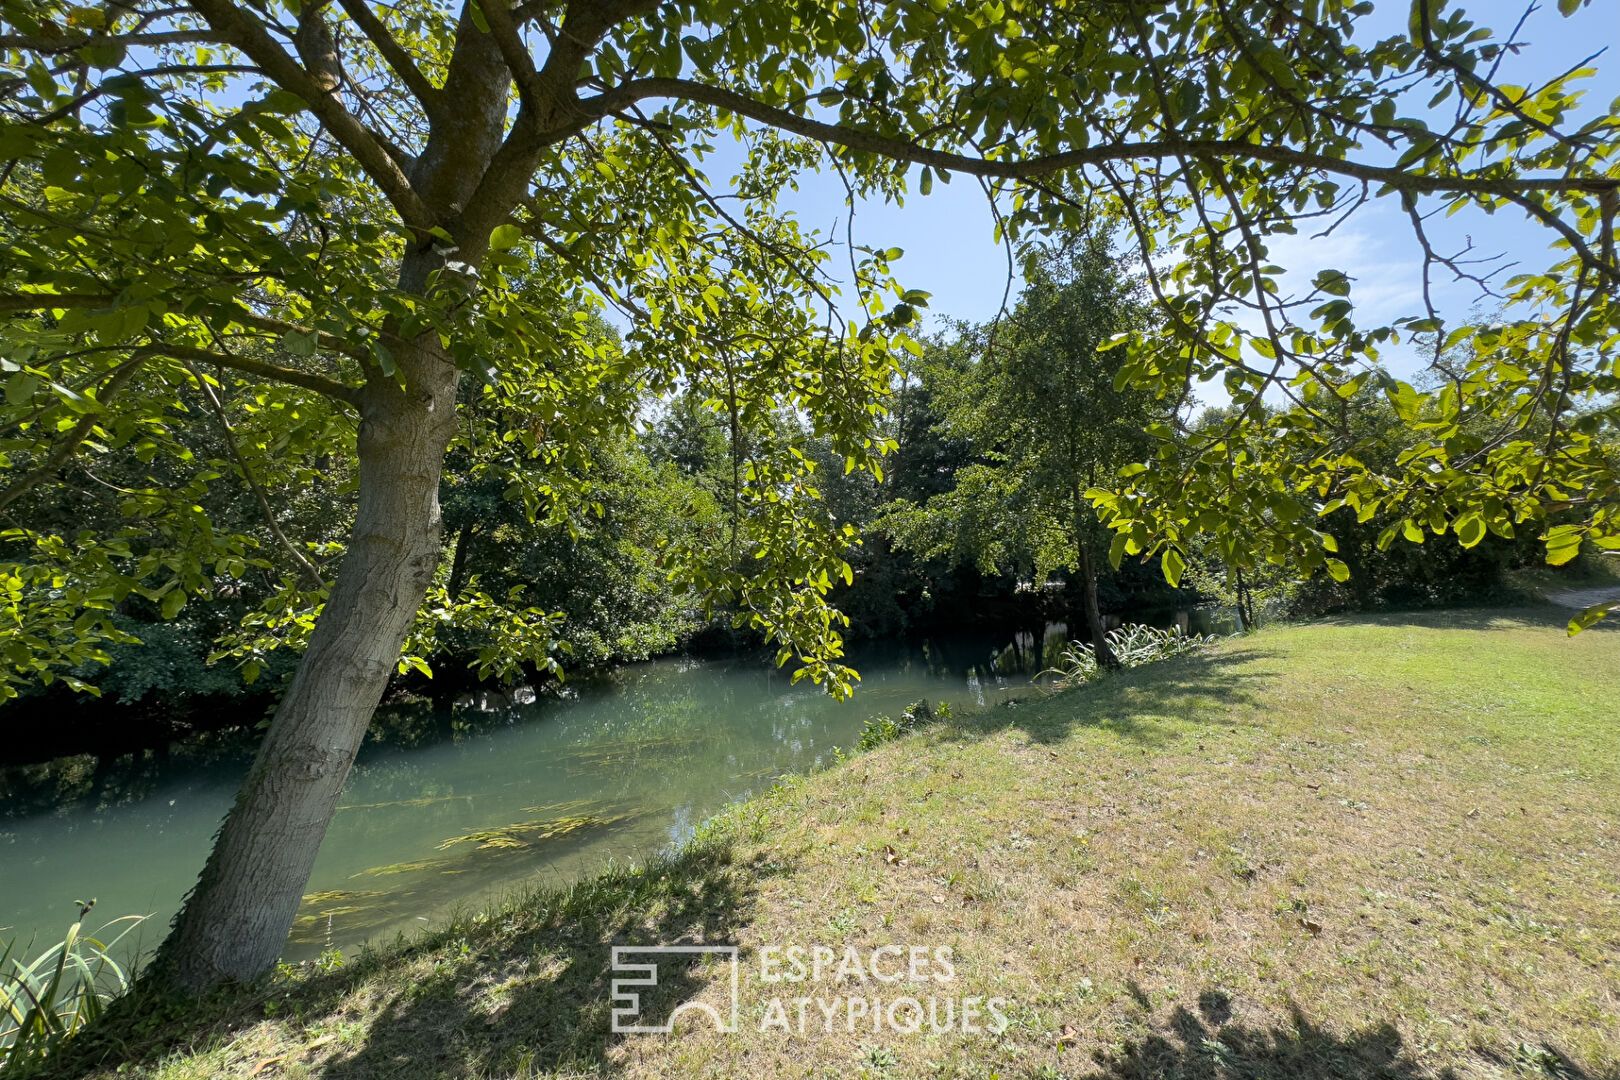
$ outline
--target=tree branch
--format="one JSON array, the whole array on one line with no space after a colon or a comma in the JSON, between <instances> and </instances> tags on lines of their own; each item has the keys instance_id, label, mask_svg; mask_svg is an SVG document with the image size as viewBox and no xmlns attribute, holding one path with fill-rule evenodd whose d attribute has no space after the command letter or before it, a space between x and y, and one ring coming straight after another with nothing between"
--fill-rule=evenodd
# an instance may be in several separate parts
<instances>
[{"instance_id":1,"label":"tree branch","mask_svg":"<svg viewBox=\"0 0 1620 1080\"><path fill-rule=\"evenodd\" d=\"M319 347L345 355L363 364L371 362L372 357L366 350L351 344L333 335L296 324L254 313L238 307L229 313L232 320L249 327L277 334L297 333L312 338ZM396 335L380 330L376 332L401 345L407 344Z\"/></svg>"},{"instance_id":2,"label":"tree branch","mask_svg":"<svg viewBox=\"0 0 1620 1080\"><path fill-rule=\"evenodd\" d=\"M1032 179L1069 169L1112 162L1182 156L1194 158L1242 158L1334 174L1414 192L1505 196L1528 191L1591 192L1620 188L1620 179L1605 177L1512 178L1496 179L1466 176L1435 176L1350 161L1300 149L1239 141L1169 137L1143 142L1107 143L1062 153L1010 160L977 158L925 147L909 141L823 122L801 114L768 105L731 90L681 78L647 78L628 82L579 103L581 112L592 121L648 98L670 98L713 106L798 135L847 148L980 177Z\"/></svg>"},{"instance_id":3,"label":"tree branch","mask_svg":"<svg viewBox=\"0 0 1620 1080\"><path fill-rule=\"evenodd\" d=\"M74 52L88 46L120 47L129 49L154 47L166 45L222 43L224 39L220 34L194 30L173 31L110 36L77 34L48 37L33 35L0 35L0 49L14 49L45 54L60 54Z\"/></svg>"},{"instance_id":4,"label":"tree branch","mask_svg":"<svg viewBox=\"0 0 1620 1080\"><path fill-rule=\"evenodd\" d=\"M348 110L274 40L255 16L242 10L231 0L195 0L194 6L226 42L241 50L282 88L302 98L335 139L349 151L398 212L406 226L425 232L436 224L433 215L391 155Z\"/></svg>"},{"instance_id":5,"label":"tree branch","mask_svg":"<svg viewBox=\"0 0 1620 1080\"><path fill-rule=\"evenodd\" d=\"M355 387L318 375L244 357L187 346L158 342L149 348L151 352L166 354L178 360L220 365L269 381L276 381L300 387L346 403L359 409L360 403L360 389Z\"/></svg>"},{"instance_id":6,"label":"tree branch","mask_svg":"<svg viewBox=\"0 0 1620 1080\"><path fill-rule=\"evenodd\" d=\"M341 7L383 57L388 66L397 74L430 117L438 113L444 104L442 91L431 82L416 64L408 51L403 47L371 9L367 0L339 0Z\"/></svg>"},{"instance_id":7,"label":"tree branch","mask_svg":"<svg viewBox=\"0 0 1620 1080\"><path fill-rule=\"evenodd\" d=\"M214 388L190 360L184 363L197 381L214 412L221 428L226 445L254 496L269 531L317 590L324 590L328 587L313 562L287 537L276 519L266 492L252 471L237 442L222 401Z\"/></svg>"},{"instance_id":8,"label":"tree branch","mask_svg":"<svg viewBox=\"0 0 1620 1080\"><path fill-rule=\"evenodd\" d=\"M111 377L96 397L97 404L104 407L83 414L66 435L51 450L40 465L21 476L0 493L0 511L56 473L93 431L103 414L106 403L125 386L145 360L152 354L152 350L142 350L115 369Z\"/></svg>"},{"instance_id":9,"label":"tree branch","mask_svg":"<svg viewBox=\"0 0 1620 1080\"><path fill-rule=\"evenodd\" d=\"M117 301L115 296L103 294L73 293L24 293L20 294L0 295L0 312L15 312L110 307Z\"/></svg>"}]
</instances>

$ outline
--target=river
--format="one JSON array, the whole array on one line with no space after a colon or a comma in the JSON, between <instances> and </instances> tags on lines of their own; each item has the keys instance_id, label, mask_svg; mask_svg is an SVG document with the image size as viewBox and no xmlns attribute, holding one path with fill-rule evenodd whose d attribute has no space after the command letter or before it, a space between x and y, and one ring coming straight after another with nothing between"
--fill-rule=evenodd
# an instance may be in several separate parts
<instances>
[{"instance_id":1,"label":"river","mask_svg":"<svg viewBox=\"0 0 1620 1080\"><path fill-rule=\"evenodd\" d=\"M358 759L320 853L283 959L295 961L411 933L455 909L537 881L564 884L614 861L641 860L686 840L700 823L731 802L759 793L784 773L811 771L855 744L865 720L923 698L962 709L983 707L1028 684L1031 656L980 641L897 646L852 657L864 677L851 701L835 702L811 684L790 685L787 673L749 661L670 658L644 663L519 704L498 696L463 702L449 720L385 714ZM0 940L17 940L24 957L61 938L82 900L97 899L87 930L128 913L151 916L119 951L127 953L154 947L200 868L249 759L240 748L210 760L175 760L134 786L111 786L47 809L0 805ZM408 739L413 722L431 734Z\"/></svg>"}]
</instances>

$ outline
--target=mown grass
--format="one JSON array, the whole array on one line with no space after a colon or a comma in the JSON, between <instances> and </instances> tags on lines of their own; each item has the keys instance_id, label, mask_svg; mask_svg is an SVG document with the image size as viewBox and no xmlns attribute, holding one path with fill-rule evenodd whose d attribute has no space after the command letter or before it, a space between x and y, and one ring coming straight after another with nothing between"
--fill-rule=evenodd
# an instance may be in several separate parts
<instances>
[{"instance_id":1,"label":"mown grass","mask_svg":"<svg viewBox=\"0 0 1620 1080\"><path fill-rule=\"evenodd\" d=\"M732 810L677 859L529 897L442 929L405 950L370 955L335 972L226 993L201 1009L110 1026L63 1070L182 1077L1218 1077L1620 1076L1620 631L1602 628L1566 639L1561 612L1521 609L1358 619L1268 631L1065 693L938 724ZM808 1030L803 1036L758 1030L769 997L795 993L895 995L893 986L818 985L807 990L760 982L757 950L768 945L888 945L951 946L957 974L948 994L1005 997L1011 1025L1000 1035ZM609 944L728 941L743 946L740 1032L728 1036L684 1020L677 1036L609 1036ZM723 1007L728 983L713 966L675 973L666 1000L695 996Z\"/></svg>"}]
</instances>

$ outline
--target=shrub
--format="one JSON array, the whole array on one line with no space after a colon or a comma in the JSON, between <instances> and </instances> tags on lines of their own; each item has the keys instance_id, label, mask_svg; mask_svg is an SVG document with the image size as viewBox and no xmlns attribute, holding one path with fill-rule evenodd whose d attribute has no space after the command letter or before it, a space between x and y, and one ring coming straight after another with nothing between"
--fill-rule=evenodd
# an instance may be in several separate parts
<instances>
[{"instance_id":1,"label":"shrub","mask_svg":"<svg viewBox=\"0 0 1620 1080\"><path fill-rule=\"evenodd\" d=\"M1140 624L1127 624L1108 633L1107 639L1122 667L1129 668L1176 656L1214 644L1220 640L1216 635L1185 634L1178 628L1162 629ZM1039 673L1035 681L1052 675L1055 689L1091 681L1103 673L1096 661L1093 646L1088 643L1073 642L1066 647L1058 664Z\"/></svg>"},{"instance_id":2,"label":"shrub","mask_svg":"<svg viewBox=\"0 0 1620 1080\"><path fill-rule=\"evenodd\" d=\"M924 699L912 703L905 708L899 719L892 719L886 715L881 715L868 720L863 727L858 746L864 752L938 720L951 718L951 711L948 702L941 702L935 709Z\"/></svg>"}]
</instances>

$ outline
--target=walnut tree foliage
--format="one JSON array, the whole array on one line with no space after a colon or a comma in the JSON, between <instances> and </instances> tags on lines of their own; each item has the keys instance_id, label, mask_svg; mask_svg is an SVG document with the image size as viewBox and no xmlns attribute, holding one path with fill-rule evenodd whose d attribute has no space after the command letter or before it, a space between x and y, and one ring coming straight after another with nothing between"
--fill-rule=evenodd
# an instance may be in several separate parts
<instances>
[{"instance_id":1,"label":"walnut tree foliage","mask_svg":"<svg viewBox=\"0 0 1620 1080\"><path fill-rule=\"evenodd\" d=\"M1172 395L1218 378L1240 405L1281 393L1292 407L1278 417L1240 411L1225 432L1162 443L1153 469L1094 493L1132 555L1163 551L1174 564L1189 536L1264 520L1265 544L1229 557L1340 568L1314 519L1328 508L1405 512L1401 533L1508 534L1570 504L1590 512L1547 536L1551 559L1614 543L1615 477L1601 437L1613 418L1613 114L1566 130L1582 70L1533 89L1493 83L1504 40L1432 0L1412 5L1409 33L1377 41L1356 32L1369 3L851 4L527 4L506 15L430 5L77 5L12 1L5 5L4 174L8 504L68 466L72 453L186 456L177 390L223 379L249 390L308 457L344 447L343 425L317 415L358 379L390 376L390 339L437 331L492 401L513 393L561 435L523 445L534 456L566 454L568 414L618 368L654 387L734 362L750 367L738 398L746 409L781 396L844 430L858 459L891 351L887 324L821 327L816 306L837 322L823 243L774 217L773 194L803 168L839 168L857 192L897 195L966 172L995 186L1012 236L1062 228L1098 205L1131 223L1171 322L1128 343L1128 377ZM1560 256L1502 288L1514 305L1501 323L1444 331L1437 311L1378 328L1356 323L1351 280L1324 266L1308 294L1284 294L1266 245L1383 197L1408 212L1433 270L1471 271L1426 242L1423 222L1434 209L1520 213L1544 224ZM185 488L167 486L127 512L163 538L129 550L119 538L15 527L9 536L10 679L44 677L93 655L110 605L133 591L176 611L263 553L186 518ZM431 213L409 179L427 134L456 120L450 66L460 34L487 35L513 95L500 152L526 160L504 205ZM1398 470L1373 470L1346 453L1336 404L1376 376L1415 435ZM1401 336L1425 332L1472 355L1439 391L1424 395L1365 366ZM726 138L743 138L750 154L728 211L704 185L702 154ZM607 303L636 318L623 356L592 356L575 320ZM402 248L440 243L452 257L427 298L393 280ZM783 539L781 522L760 534L771 559L787 559L772 587L837 573ZM805 597L762 600L767 625L787 627L817 606ZM877 314L886 265L872 252L860 278L865 305ZM490 254L458 273L456 232L472 228ZM762 501L804 479L786 462L782 476L753 475ZM1466 415L1498 418L1496 436L1459 435ZM1562 418L1544 440L1515 437L1539 416ZM825 629L791 633L810 654L833 641ZM558 32L572 19L591 33L558 51ZM773 356L795 339L838 354ZM288 599L310 619L318 596ZM200 467L191 484L227 482Z\"/></svg>"}]
</instances>

